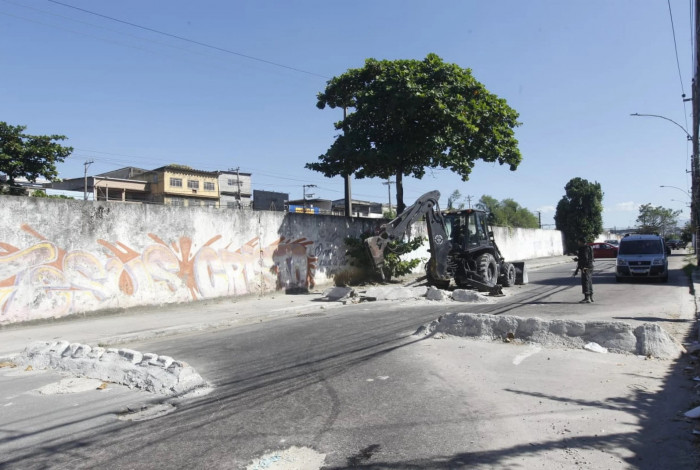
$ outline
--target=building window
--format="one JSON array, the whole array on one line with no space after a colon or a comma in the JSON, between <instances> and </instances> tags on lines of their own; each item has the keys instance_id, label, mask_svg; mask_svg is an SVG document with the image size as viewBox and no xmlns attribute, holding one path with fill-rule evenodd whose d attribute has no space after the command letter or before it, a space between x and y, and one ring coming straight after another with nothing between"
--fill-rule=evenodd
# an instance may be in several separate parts
<instances>
[{"instance_id":1,"label":"building window","mask_svg":"<svg viewBox=\"0 0 700 470\"><path fill-rule=\"evenodd\" d=\"M182 179L180 178L170 178L170 186L173 187L182 187Z\"/></svg>"},{"instance_id":2,"label":"building window","mask_svg":"<svg viewBox=\"0 0 700 470\"><path fill-rule=\"evenodd\" d=\"M228 179L228 186L234 186L236 185L236 181L233 179Z\"/></svg>"},{"instance_id":3,"label":"building window","mask_svg":"<svg viewBox=\"0 0 700 470\"><path fill-rule=\"evenodd\" d=\"M201 201L196 199L190 199L189 202L189 206L192 207L198 207L201 205Z\"/></svg>"},{"instance_id":4,"label":"building window","mask_svg":"<svg viewBox=\"0 0 700 470\"><path fill-rule=\"evenodd\" d=\"M158 176L158 174L154 174L153 179L153 183L156 183L157 184L159 179Z\"/></svg>"},{"instance_id":5,"label":"building window","mask_svg":"<svg viewBox=\"0 0 700 470\"><path fill-rule=\"evenodd\" d=\"M197 180L188 180L188 188L193 189L199 189L199 181Z\"/></svg>"},{"instance_id":6,"label":"building window","mask_svg":"<svg viewBox=\"0 0 700 470\"><path fill-rule=\"evenodd\" d=\"M182 198L172 197L174 198L170 198L170 205L177 206L184 206L184 202Z\"/></svg>"},{"instance_id":7,"label":"building window","mask_svg":"<svg viewBox=\"0 0 700 470\"><path fill-rule=\"evenodd\" d=\"M238 207L238 205L236 201L228 201L227 204L227 208L229 208L229 209Z\"/></svg>"},{"instance_id":8,"label":"building window","mask_svg":"<svg viewBox=\"0 0 700 470\"><path fill-rule=\"evenodd\" d=\"M214 191L215 189L215 184L212 182L204 182L204 190L207 191Z\"/></svg>"},{"instance_id":9,"label":"building window","mask_svg":"<svg viewBox=\"0 0 700 470\"><path fill-rule=\"evenodd\" d=\"M209 200L204 202L204 206L212 208L216 206L216 202L212 200Z\"/></svg>"}]
</instances>

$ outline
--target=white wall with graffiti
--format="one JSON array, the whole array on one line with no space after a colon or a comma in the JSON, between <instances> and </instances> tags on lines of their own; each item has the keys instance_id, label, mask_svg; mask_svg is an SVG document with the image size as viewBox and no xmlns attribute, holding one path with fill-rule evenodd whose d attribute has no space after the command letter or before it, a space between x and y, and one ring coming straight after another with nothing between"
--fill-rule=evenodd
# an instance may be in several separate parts
<instances>
[{"instance_id":1,"label":"white wall with graffiti","mask_svg":"<svg viewBox=\"0 0 700 470\"><path fill-rule=\"evenodd\" d=\"M225 210L122 204L0 196L0 325L106 309L189 301L222 296L261 294L276 290L306 289L332 281L333 275L345 266L343 239L348 236L356 236L377 226L377 220L357 219L351 223L339 217L252 211L243 209Z\"/></svg>"}]
</instances>

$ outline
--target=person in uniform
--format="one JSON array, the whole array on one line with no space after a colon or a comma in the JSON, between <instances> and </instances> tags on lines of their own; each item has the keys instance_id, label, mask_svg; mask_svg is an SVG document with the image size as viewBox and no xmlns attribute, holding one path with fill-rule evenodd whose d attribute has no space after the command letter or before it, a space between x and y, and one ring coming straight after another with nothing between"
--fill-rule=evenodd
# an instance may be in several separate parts
<instances>
[{"instance_id":1,"label":"person in uniform","mask_svg":"<svg viewBox=\"0 0 700 470\"><path fill-rule=\"evenodd\" d=\"M593 295L592 276L594 259L592 247L586 244L585 239L581 238L576 242L578 243L577 262L577 267L574 273L574 278L580 270L581 272L581 278L582 292L584 295L584 299L579 302L582 303L589 303L594 302Z\"/></svg>"}]
</instances>

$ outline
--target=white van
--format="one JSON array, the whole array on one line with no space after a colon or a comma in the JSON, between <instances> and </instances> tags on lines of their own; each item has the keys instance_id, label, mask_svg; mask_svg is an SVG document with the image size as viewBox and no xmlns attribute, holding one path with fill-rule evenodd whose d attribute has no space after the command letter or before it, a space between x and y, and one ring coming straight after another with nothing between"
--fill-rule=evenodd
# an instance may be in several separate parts
<instances>
[{"instance_id":1,"label":"white van","mask_svg":"<svg viewBox=\"0 0 700 470\"><path fill-rule=\"evenodd\" d=\"M625 279L634 278L656 278L663 282L668 282L668 261L663 239L657 235L628 235L620 240L616 266L616 280L620 282Z\"/></svg>"}]
</instances>

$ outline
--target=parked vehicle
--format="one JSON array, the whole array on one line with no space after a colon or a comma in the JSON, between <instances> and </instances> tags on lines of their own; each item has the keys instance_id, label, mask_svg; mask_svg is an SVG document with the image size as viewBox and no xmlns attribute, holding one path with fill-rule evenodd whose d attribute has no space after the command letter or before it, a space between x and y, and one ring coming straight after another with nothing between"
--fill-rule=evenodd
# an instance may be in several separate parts
<instances>
[{"instance_id":1,"label":"parked vehicle","mask_svg":"<svg viewBox=\"0 0 700 470\"><path fill-rule=\"evenodd\" d=\"M625 279L638 278L656 278L663 282L668 282L668 260L663 239L657 235L628 235L621 240L619 246L616 264L616 280L620 282Z\"/></svg>"},{"instance_id":2,"label":"parked vehicle","mask_svg":"<svg viewBox=\"0 0 700 470\"><path fill-rule=\"evenodd\" d=\"M619 240L615 239L608 239L603 242L616 246L620 245L619 244Z\"/></svg>"},{"instance_id":3,"label":"parked vehicle","mask_svg":"<svg viewBox=\"0 0 700 470\"><path fill-rule=\"evenodd\" d=\"M608 243L604 242L596 242L592 243L587 244L593 248L593 254L595 259L604 258L616 258L618 253L618 247Z\"/></svg>"},{"instance_id":4,"label":"parked vehicle","mask_svg":"<svg viewBox=\"0 0 700 470\"><path fill-rule=\"evenodd\" d=\"M678 239L667 240L667 245L672 249L674 250L685 249L687 244L683 241Z\"/></svg>"}]
</instances>

